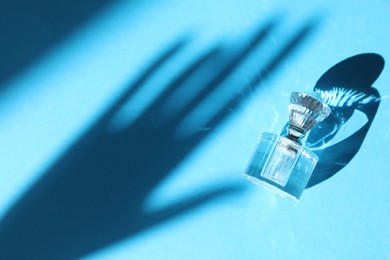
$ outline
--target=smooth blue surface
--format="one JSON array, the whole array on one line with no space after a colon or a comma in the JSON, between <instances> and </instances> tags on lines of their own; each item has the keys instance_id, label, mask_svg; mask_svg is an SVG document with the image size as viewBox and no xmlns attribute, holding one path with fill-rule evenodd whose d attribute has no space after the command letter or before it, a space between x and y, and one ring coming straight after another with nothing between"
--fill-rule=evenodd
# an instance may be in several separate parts
<instances>
[{"instance_id":1,"label":"smooth blue surface","mask_svg":"<svg viewBox=\"0 0 390 260\"><path fill-rule=\"evenodd\" d=\"M221 65L229 63L258 29L275 20L275 25L261 44L252 47L247 59L223 83L218 92L212 93L195 107L174 129L178 140L202 132L210 133L173 168L144 199L142 211L151 214L176 203L211 190L227 187L238 187L237 191L217 196L181 214L106 244L93 247L84 256L91 259L383 259L390 258L390 217L388 156L390 152L389 88L390 78L387 67L374 85L383 97L377 114L360 150L353 160L335 176L305 191L299 203L294 204L251 185L242 175L262 132L279 133L287 120L289 98L291 91L309 91L324 72L343 59L360 53L373 52L382 55L387 63L390 57L389 6L386 1L324 1L313 3L274 1L172 1L140 3L129 1L116 1L105 7L79 26L23 69L4 82L0 97L0 218L4 217L30 189L92 124L117 100L155 58L175 42L182 40L185 46L146 80L140 93L119 111L107 127L109 133L117 133L140 117L153 97L164 91L164 86L180 75L186 66L215 46L222 48L220 56L201 73L206 79L211 78ZM206 122L243 86L248 84L259 73L262 77L247 94L233 98L239 103L221 123L212 128L203 127L201 122ZM308 25L310 29L297 47L268 74L263 69L292 38ZM174 114L188 94L185 90L158 111L162 115L155 122L157 127ZM5 250L20 250L22 246ZM135 156L129 153L128 160Z\"/></svg>"}]
</instances>

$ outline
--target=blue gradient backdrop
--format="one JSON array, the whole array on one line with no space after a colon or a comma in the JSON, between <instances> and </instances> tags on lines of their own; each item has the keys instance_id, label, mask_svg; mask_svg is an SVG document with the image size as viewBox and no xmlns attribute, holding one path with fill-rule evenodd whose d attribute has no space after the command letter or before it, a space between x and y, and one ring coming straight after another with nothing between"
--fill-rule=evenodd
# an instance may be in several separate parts
<instances>
[{"instance_id":1,"label":"blue gradient backdrop","mask_svg":"<svg viewBox=\"0 0 390 260\"><path fill-rule=\"evenodd\" d=\"M309 91L325 71L345 58L361 53L379 53L387 62L390 57L390 5L385 1L287 1L127 1L123 0L81 4L69 2L58 8L51 6L44 10L44 0L31 7L21 1L8 11L1 28L4 40L0 46L3 54L0 81L0 241L1 256L28 256L39 259L85 258L90 259L390 259L390 186L388 157L390 153L390 78L387 66L374 85L382 96L380 107L360 150L350 163L333 177L305 191L300 202L296 203L276 197L241 177L263 131L280 133L287 119L287 108L291 91ZM58 194L51 190L61 189L62 176L56 179L58 161L70 154L83 158L96 151L86 145L79 149L73 148L128 91L152 64L157 67L145 74L138 91L123 102L103 123L106 136L121 134L143 123L136 135L144 141L130 144L128 153L119 138L120 153L129 163L128 175L137 177L112 182L114 175L108 166L100 180L112 184L99 195L99 188L94 188L93 172L70 170L59 171L58 175L86 176L92 181L75 184L75 194L70 183ZM168 125L202 87L219 86L205 94L203 99L190 105L184 116L172 125ZM147 110L160 95L166 92L172 81L176 84L172 96L153 110L145 124ZM205 56L205 62L185 76L186 68ZM109 143L107 157L116 157L115 144ZM106 202L104 192L120 194ZM132 219L133 206L137 204L137 221ZM160 176L147 176L155 170L163 169ZM214 84L207 84L220 74L221 78ZM17 228L21 226L28 233L27 238ZM40 218L40 214L47 214L41 222L30 219ZM100 211L116 211L116 205L122 209L115 214ZM165 54L169 56L161 62L156 61ZM81 203L72 208L72 199ZM359 122L348 127L359 129ZM55 202L46 202L49 197L55 197ZM127 174L126 168L114 170ZM137 160L137 167L133 167L132 160ZM116 168L115 159L109 166ZM51 242L50 229L55 233ZM98 148L104 154L105 145ZM14 252L25 250L25 255ZM127 167L124 162L117 167Z\"/></svg>"}]
</instances>

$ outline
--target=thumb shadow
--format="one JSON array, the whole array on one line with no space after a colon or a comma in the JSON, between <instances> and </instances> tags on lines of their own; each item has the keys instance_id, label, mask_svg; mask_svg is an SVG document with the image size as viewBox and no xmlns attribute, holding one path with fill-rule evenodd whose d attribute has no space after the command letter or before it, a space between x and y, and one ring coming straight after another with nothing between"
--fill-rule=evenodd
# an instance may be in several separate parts
<instances>
[{"instance_id":1,"label":"thumb shadow","mask_svg":"<svg viewBox=\"0 0 390 260\"><path fill-rule=\"evenodd\" d=\"M319 161L306 187L310 188L328 179L337 173L347 165L359 151L378 110L381 98L379 92L372 85L380 75L384 67L384 60L379 54L367 53L353 56L338 63L323 74L314 87L314 91L318 92L332 110L331 115L322 122L308 134L305 145L316 153L319 157ZM351 132L351 127L354 131Z\"/></svg>"}]
</instances>

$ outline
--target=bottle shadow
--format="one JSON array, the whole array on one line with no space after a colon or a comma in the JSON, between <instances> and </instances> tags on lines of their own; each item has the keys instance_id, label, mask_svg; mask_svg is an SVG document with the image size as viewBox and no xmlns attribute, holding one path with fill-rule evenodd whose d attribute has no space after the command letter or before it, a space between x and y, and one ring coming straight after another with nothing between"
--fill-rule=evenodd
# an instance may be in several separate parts
<instances>
[{"instance_id":1,"label":"bottle shadow","mask_svg":"<svg viewBox=\"0 0 390 260\"><path fill-rule=\"evenodd\" d=\"M116 131L110 130L109 126L116 115L137 92L143 89L147 81L188 45L187 39L180 39L164 51L145 69L134 83L129 86L127 90L43 175L15 204L0 221L0 259L74 259L94 252L162 222L188 212L217 198L236 195L243 190L242 186L232 183L223 183L183 199L178 202L152 212L146 212L144 208L145 200L161 181L200 144L209 136L212 131L197 131L184 138L177 138L176 130L185 117L200 105L202 101L220 88L235 88L225 82L251 55L253 50L261 45L276 25L276 21L271 21L265 25L258 26L245 45L233 52L224 50L221 46L217 46L200 55L185 68L178 72L176 77L165 87L163 91L143 113L130 124ZM312 21L295 31L280 49L272 50L274 54L268 63L264 64L261 71L248 71L248 84L238 88L236 94L232 95L214 114L204 127L215 129L229 118L232 110L238 107L261 82L275 73L284 60L296 50L312 31L314 27ZM166 122L158 126L154 125L163 115L163 108L169 98L178 91L191 91L197 89L192 98ZM211 79L207 82L195 75L204 67L211 68ZM193 85L203 84L202 88Z\"/></svg>"},{"instance_id":2,"label":"bottle shadow","mask_svg":"<svg viewBox=\"0 0 390 260\"><path fill-rule=\"evenodd\" d=\"M362 145L364 140L378 110L381 99L379 92L372 85L380 75L384 67L384 60L380 55L372 53L366 53L350 57L338 63L323 74L314 87L314 91L318 92L332 110L331 115L310 131L304 144L319 156L319 161L306 187L310 188L328 179L336 174L348 164L358 152ZM286 133L286 126L283 132Z\"/></svg>"}]
</instances>

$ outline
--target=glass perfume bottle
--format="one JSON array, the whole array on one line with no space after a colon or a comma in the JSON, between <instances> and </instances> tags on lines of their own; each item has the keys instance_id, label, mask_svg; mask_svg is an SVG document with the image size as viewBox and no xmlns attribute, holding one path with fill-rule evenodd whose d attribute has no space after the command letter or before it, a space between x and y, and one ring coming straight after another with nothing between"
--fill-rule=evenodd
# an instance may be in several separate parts
<instances>
[{"instance_id":1,"label":"glass perfume bottle","mask_svg":"<svg viewBox=\"0 0 390 260\"><path fill-rule=\"evenodd\" d=\"M245 174L253 183L269 188L273 191L283 196L288 196L293 198L299 200L318 161L318 156L313 152L302 145L301 140L307 132L320 122L324 120L332 111L327 104L322 101L320 96L315 92L311 93L293 92L291 96L289 107L289 119L288 132L285 136L281 136L271 133L264 133L245 173Z\"/></svg>"}]
</instances>

